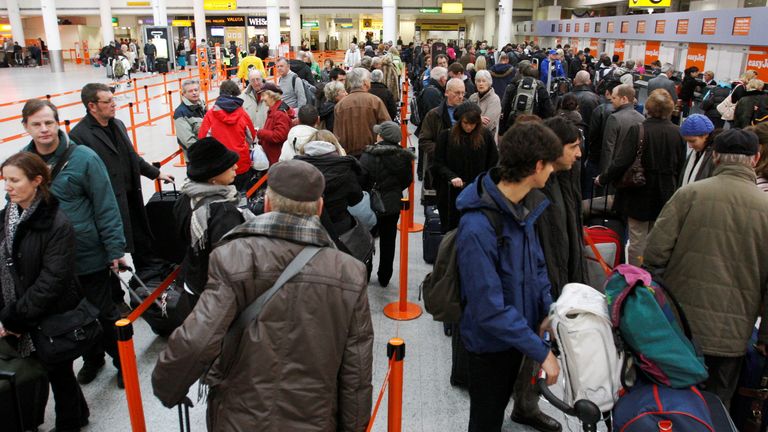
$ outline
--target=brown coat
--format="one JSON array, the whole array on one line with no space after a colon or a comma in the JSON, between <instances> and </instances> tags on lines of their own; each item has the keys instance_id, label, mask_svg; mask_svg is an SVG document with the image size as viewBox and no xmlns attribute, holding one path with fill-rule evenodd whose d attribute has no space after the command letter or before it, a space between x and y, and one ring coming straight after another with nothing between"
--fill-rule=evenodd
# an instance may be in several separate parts
<instances>
[{"instance_id":1,"label":"brown coat","mask_svg":"<svg viewBox=\"0 0 768 432\"><path fill-rule=\"evenodd\" d=\"M305 432L364 431L370 417L372 393L372 351L373 333L366 289L366 273L363 264L346 254L328 247L323 249L267 303L258 319L246 328L238 346L221 346L228 329L242 311L271 286L306 243L329 245L331 241L322 229L322 242L296 238L289 240L289 231L321 231L319 219L295 217L279 224L261 224L261 232L254 228L254 221L249 221L230 232L210 256L209 281L193 312L169 339L167 348L160 354L152 379L155 395L167 406L172 406L186 395L189 387L216 358L205 381L209 386L207 430L216 432L253 431L274 432L291 430ZM258 217L255 223L267 217L283 218L285 214L272 212Z\"/></svg>"},{"instance_id":2,"label":"brown coat","mask_svg":"<svg viewBox=\"0 0 768 432\"><path fill-rule=\"evenodd\" d=\"M361 89L356 89L337 103L334 109L334 132L348 155L359 156L367 145L376 143L376 136L373 132L373 126L391 120L386 107L380 98Z\"/></svg>"}]
</instances>

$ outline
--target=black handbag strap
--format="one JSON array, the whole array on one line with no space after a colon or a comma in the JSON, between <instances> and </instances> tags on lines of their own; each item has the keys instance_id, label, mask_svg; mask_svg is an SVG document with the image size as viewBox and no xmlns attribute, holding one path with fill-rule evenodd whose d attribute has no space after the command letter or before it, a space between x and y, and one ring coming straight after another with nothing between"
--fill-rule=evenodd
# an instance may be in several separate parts
<instances>
[{"instance_id":1,"label":"black handbag strap","mask_svg":"<svg viewBox=\"0 0 768 432\"><path fill-rule=\"evenodd\" d=\"M642 122L639 124L638 141L638 149L636 154L638 158L642 158L644 147L645 142L644 141L644 126Z\"/></svg>"},{"instance_id":2,"label":"black handbag strap","mask_svg":"<svg viewBox=\"0 0 768 432\"><path fill-rule=\"evenodd\" d=\"M58 162L56 163L51 172L51 180L52 182L66 165L68 161L76 146L75 144L69 143L69 144L65 151L62 155Z\"/></svg>"}]
</instances>

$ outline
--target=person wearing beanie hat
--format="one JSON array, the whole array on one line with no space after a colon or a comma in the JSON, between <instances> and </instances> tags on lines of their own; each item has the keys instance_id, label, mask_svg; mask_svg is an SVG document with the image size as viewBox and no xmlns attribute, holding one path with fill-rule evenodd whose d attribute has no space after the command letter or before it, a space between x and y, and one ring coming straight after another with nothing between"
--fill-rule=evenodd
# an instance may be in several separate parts
<instances>
[{"instance_id":1,"label":"person wearing beanie hat","mask_svg":"<svg viewBox=\"0 0 768 432\"><path fill-rule=\"evenodd\" d=\"M363 188L379 195L384 208L376 213L377 221L375 230L379 235L379 264L377 274L379 283L382 287L386 287L393 274L393 264L395 253L397 230L397 225L400 213L402 193L413 181L412 161L416 159L414 153L400 146L401 136L401 127L394 122L388 121L375 126L373 130L377 135L377 143L367 146L364 150L360 160L360 164L368 174Z\"/></svg>"},{"instance_id":2,"label":"person wearing beanie hat","mask_svg":"<svg viewBox=\"0 0 768 432\"><path fill-rule=\"evenodd\" d=\"M714 139L723 129L716 130L711 120L706 116L701 114L693 114L686 118L680 128L680 133L689 146L693 151L688 155L680 180L680 187L684 186L690 183L710 177L714 169L714 164L712 159L713 145Z\"/></svg>"},{"instance_id":3,"label":"person wearing beanie hat","mask_svg":"<svg viewBox=\"0 0 768 432\"><path fill-rule=\"evenodd\" d=\"M203 291L208 278L208 256L224 234L245 220L238 208L239 197L234 184L239 156L213 137L207 137L198 141L189 148L187 163L187 182L181 187L181 194L174 207L174 214L187 250L181 269L180 280L186 284L187 292L191 306L195 303Z\"/></svg>"},{"instance_id":4,"label":"person wearing beanie hat","mask_svg":"<svg viewBox=\"0 0 768 432\"><path fill-rule=\"evenodd\" d=\"M442 231L444 233L457 228L460 214L456 209L455 202L460 192L480 174L495 166L498 160L498 153L494 138L490 132L482 123L480 106L471 102L464 102L454 110L455 125L449 129L442 131L436 140L435 155L432 170L434 176Z\"/></svg>"},{"instance_id":5,"label":"person wearing beanie hat","mask_svg":"<svg viewBox=\"0 0 768 432\"><path fill-rule=\"evenodd\" d=\"M714 393L724 402L730 401L736 390L746 348L750 343L754 325L765 306L765 289L768 284L768 199L756 186L755 164L759 159L756 135L750 131L730 129L718 135L714 143L714 159L716 167L712 177L688 185L678 190L664 207L649 236L644 255L644 265L650 269L652 274L663 273L666 288L672 293L686 314L693 338L702 350L709 377L703 384L708 391ZM768 321L762 319L755 350L765 354L768 340Z\"/></svg>"}]
</instances>

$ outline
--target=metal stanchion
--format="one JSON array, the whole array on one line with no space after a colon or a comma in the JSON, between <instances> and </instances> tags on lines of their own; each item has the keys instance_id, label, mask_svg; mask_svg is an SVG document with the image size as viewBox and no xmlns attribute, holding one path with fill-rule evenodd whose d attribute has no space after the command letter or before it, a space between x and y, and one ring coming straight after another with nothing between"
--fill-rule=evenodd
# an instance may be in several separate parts
<instances>
[{"instance_id":1,"label":"metal stanchion","mask_svg":"<svg viewBox=\"0 0 768 432\"><path fill-rule=\"evenodd\" d=\"M125 387L126 398L128 405L129 414L132 428L132 432L146 432L146 428L138 376L135 351L132 338L133 332L131 321L127 319L122 319L116 322L118 352L119 352L121 371Z\"/></svg>"},{"instance_id":2,"label":"metal stanchion","mask_svg":"<svg viewBox=\"0 0 768 432\"><path fill-rule=\"evenodd\" d=\"M388 402L388 419L387 432L400 432L402 429L402 411L403 405L402 401L403 389L403 378L405 350L405 342L399 338L391 338L387 345L387 355L390 360L394 360L391 364L391 371L389 377Z\"/></svg>"},{"instance_id":3,"label":"metal stanchion","mask_svg":"<svg viewBox=\"0 0 768 432\"><path fill-rule=\"evenodd\" d=\"M145 100L147 116L148 126L154 126L154 124L152 124L152 120L150 110L150 100L148 94L148 86L144 85Z\"/></svg>"},{"instance_id":4,"label":"metal stanchion","mask_svg":"<svg viewBox=\"0 0 768 432\"><path fill-rule=\"evenodd\" d=\"M133 78L132 81L133 81L134 99L134 104L136 108L136 113L140 113L140 106L138 96L137 78Z\"/></svg>"},{"instance_id":5,"label":"metal stanchion","mask_svg":"<svg viewBox=\"0 0 768 432\"><path fill-rule=\"evenodd\" d=\"M163 79L164 93L166 94L165 103L167 105L171 104L170 103L168 96L169 94L167 87L167 73L163 73Z\"/></svg>"},{"instance_id":6,"label":"metal stanchion","mask_svg":"<svg viewBox=\"0 0 768 432\"><path fill-rule=\"evenodd\" d=\"M400 217L402 229L400 231L400 257L399 280L400 289L399 296L399 301L388 304L384 307L384 314L388 317L394 320L412 320L418 318L422 313L422 309L418 304L407 302L408 278L408 221L407 214L409 210L409 198L401 198L401 212Z\"/></svg>"},{"instance_id":7,"label":"metal stanchion","mask_svg":"<svg viewBox=\"0 0 768 432\"><path fill-rule=\"evenodd\" d=\"M137 141L136 128L135 123L135 119L133 109L133 103L129 101L129 110L131 127L131 131L133 143L133 147L137 154L142 155L145 153L139 151Z\"/></svg>"},{"instance_id":8,"label":"metal stanchion","mask_svg":"<svg viewBox=\"0 0 768 432\"><path fill-rule=\"evenodd\" d=\"M174 115L174 109L172 103L172 91L167 91L166 94L166 99L168 102L169 113L170 127L170 132L167 136L176 136L175 130Z\"/></svg>"},{"instance_id":9,"label":"metal stanchion","mask_svg":"<svg viewBox=\"0 0 768 432\"><path fill-rule=\"evenodd\" d=\"M408 96L408 81L404 81L403 92L401 106L401 129L402 135L401 142L403 148L407 148L409 142L408 138L409 134L407 126ZM408 233L421 232L424 228L422 224L414 222L414 210L415 182L412 181L408 189L409 209L406 216L408 223ZM412 172L415 171L416 162L412 162ZM402 230L403 218L398 226L398 228ZM415 174L412 178L416 178Z\"/></svg>"}]
</instances>

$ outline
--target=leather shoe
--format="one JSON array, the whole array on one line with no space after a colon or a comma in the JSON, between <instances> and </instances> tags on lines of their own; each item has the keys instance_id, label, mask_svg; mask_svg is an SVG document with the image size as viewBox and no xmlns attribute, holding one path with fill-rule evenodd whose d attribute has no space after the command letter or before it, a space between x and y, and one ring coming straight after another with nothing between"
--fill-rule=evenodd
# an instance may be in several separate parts
<instances>
[{"instance_id":1,"label":"leather shoe","mask_svg":"<svg viewBox=\"0 0 768 432\"><path fill-rule=\"evenodd\" d=\"M121 371L118 371L117 378L116 377L117 387L120 389L124 389L125 387L123 378L122 373Z\"/></svg>"},{"instance_id":2,"label":"leather shoe","mask_svg":"<svg viewBox=\"0 0 768 432\"><path fill-rule=\"evenodd\" d=\"M101 369L105 364L103 360L99 363L93 364L85 363L79 371L77 375L77 381L81 384L87 384L91 382L96 378L99 373Z\"/></svg>"},{"instance_id":3,"label":"leather shoe","mask_svg":"<svg viewBox=\"0 0 768 432\"><path fill-rule=\"evenodd\" d=\"M521 416L514 412L512 413L511 418L513 422L526 425L542 432L562 432L562 425L556 420L540 411L540 412L533 416Z\"/></svg>"}]
</instances>

